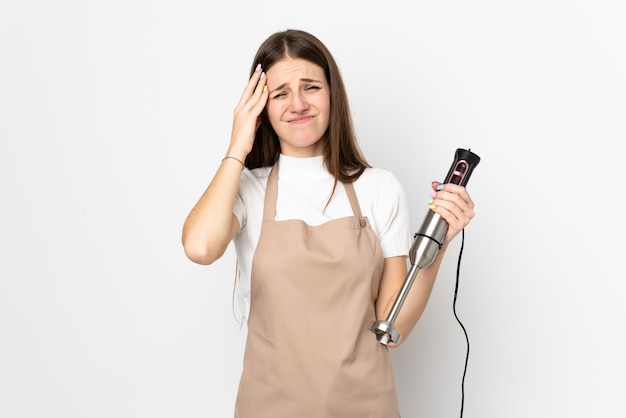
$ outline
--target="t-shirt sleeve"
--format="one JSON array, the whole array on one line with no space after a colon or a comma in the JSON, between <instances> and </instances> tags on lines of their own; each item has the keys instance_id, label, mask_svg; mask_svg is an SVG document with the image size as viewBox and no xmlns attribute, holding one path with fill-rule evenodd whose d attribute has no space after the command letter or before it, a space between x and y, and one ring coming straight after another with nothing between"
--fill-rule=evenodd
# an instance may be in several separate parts
<instances>
[{"instance_id":1,"label":"t-shirt sleeve","mask_svg":"<svg viewBox=\"0 0 626 418\"><path fill-rule=\"evenodd\" d=\"M245 229L248 223L255 224L261 222L265 190L270 169L270 167L265 167L252 170L245 168L242 172L240 182L233 209L233 214L237 217L240 227L239 232Z\"/></svg>"},{"instance_id":2,"label":"t-shirt sleeve","mask_svg":"<svg viewBox=\"0 0 626 418\"><path fill-rule=\"evenodd\" d=\"M246 212L244 204L242 199L240 195L238 194L237 194L234 205L233 212L233 213L238 220L239 224L239 230L243 229L245 227L246 219Z\"/></svg>"},{"instance_id":3,"label":"t-shirt sleeve","mask_svg":"<svg viewBox=\"0 0 626 418\"><path fill-rule=\"evenodd\" d=\"M377 225L379 240L382 251L385 258L397 256L407 256L411 245L410 218L408 202L403 186L391 171L386 173L378 190L378 197L374 200L373 208Z\"/></svg>"},{"instance_id":4,"label":"t-shirt sleeve","mask_svg":"<svg viewBox=\"0 0 626 418\"><path fill-rule=\"evenodd\" d=\"M235 200L233 209L233 213L239 221L239 229L240 231L245 228L247 220L247 214L246 207L244 201L249 198L245 195L250 191L252 175L250 171L245 167L241 175L240 183L237 194Z\"/></svg>"}]
</instances>

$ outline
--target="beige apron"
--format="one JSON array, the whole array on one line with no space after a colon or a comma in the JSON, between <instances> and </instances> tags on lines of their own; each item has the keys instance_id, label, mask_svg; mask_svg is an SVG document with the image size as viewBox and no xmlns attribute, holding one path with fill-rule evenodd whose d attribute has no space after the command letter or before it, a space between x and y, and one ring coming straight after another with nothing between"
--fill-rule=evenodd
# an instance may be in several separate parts
<instances>
[{"instance_id":1,"label":"beige apron","mask_svg":"<svg viewBox=\"0 0 626 418\"><path fill-rule=\"evenodd\" d=\"M243 369L235 409L235 418L396 418L400 416L390 356L387 347L379 343L369 329L375 318L375 304L383 266L383 256L377 238L367 218L363 217L352 184L344 184L354 215L333 220L318 226L310 226L300 220L275 221L278 169L277 163L270 173L266 190L262 229L252 264L251 279L251 301Z\"/></svg>"}]
</instances>

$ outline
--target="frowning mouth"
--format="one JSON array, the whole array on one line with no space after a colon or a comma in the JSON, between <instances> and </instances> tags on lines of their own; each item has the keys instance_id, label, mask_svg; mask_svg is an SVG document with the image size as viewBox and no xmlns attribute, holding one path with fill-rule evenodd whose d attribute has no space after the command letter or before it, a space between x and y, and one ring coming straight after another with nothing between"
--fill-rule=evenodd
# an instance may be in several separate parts
<instances>
[{"instance_id":1,"label":"frowning mouth","mask_svg":"<svg viewBox=\"0 0 626 418\"><path fill-rule=\"evenodd\" d=\"M289 120L289 123L296 124L304 123L309 121L313 119L314 116L308 115L304 116L300 116Z\"/></svg>"}]
</instances>

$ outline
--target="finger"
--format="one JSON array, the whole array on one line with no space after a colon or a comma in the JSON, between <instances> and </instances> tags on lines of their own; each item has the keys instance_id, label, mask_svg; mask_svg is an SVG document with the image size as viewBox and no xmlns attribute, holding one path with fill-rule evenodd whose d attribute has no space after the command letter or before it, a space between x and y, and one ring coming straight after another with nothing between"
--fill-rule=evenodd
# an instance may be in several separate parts
<instances>
[{"instance_id":1,"label":"finger","mask_svg":"<svg viewBox=\"0 0 626 418\"><path fill-rule=\"evenodd\" d=\"M447 200L455 201L460 204L460 200L466 203L470 208L474 208L474 203L469 194L464 186L460 186L452 183L447 183L445 184L441 183L434 189L436 190L435 194L436 198Z\"/></svg>"},{"instance_id":2,"label":"finger","mask_svg":"<svg viewBox=\"0 0 626 418\"><path fill-rule=\"evenodd\" d=\"M446 221L453 222L455 218L466 224L474 217L474 203L467 192L464 187L453 185L445 185L445 188L435 193L429 201L430 208L443 216Z\"/></svg>"},{"instance_id":3,"label":"finger","mask_svg":"<svg viewBox=\"0 0 626 418\"><path fill-rule=\"evenodd\" d=\"M265 74L262 70L261 64L258 64L250 79L248 83L244 89L240 98L240 106L246 103L251 96L252 96L254 91L258 90L259 82Z\"/></svg>"},{"instance_id":4,"label":"finger","mask_svg":"<svg viewBox=\"0 0 626 418\"><path fill-rule=\"evenodd\" d=\"M243 97L238 109L250 113L254 114L258 116L264 108L267 102L269 95L267 88L265 73L261 72L258 76L258 80L256 86L253 91L249 97Z\"/></svg>"},{"instance_id":5,"label":"finger","mask_svg":"<svg viewBox=\"0 0 626 418\"><path fill-rule=\"evenodd\" d=\"M471 217L472 209L461 201L449 200L440 198L436 198L432 200L429 206L431 209L440 214L447 220L453 217L458 219L467 218Z\"/></svg>"},{"instance_id":6,"label":"finger","mask_svg":"<svg viewBox=\"0 0 626 418\"><path fill-rule=\"evenodd\" d=\"M447 202L435 207L432 210L443 218L448 223L448 228L445 239L445 242L450 242L469 224L473 216L473 210L469 215L456 206L449 206Z\"/></svg>"},{"instance_id":7,"label":"finger","mask_svg":"<svg viewBox=\"0 0 626 418\"><path fill-rule=\"evenodd\" d=\"M470 204L465 200L457 196L449 200L443 199L439 200L434 204L437 204L441 207L447 210L457 218L464 222L469 222L474 216L474 211L473 202Z\"/></svg>"},{"instance_id":8,"label":"finger","mask_svg":"<svg viewBox=\"0 0 626 418\"><path fill-rule=\"evenodd\" d=\"M267 77L265 77L265 73L262 73L255 89L252 102L254 104L252 108L255 112L260 113L266 105L269 95L267 84Z\"/></svg>"}]
</instances>

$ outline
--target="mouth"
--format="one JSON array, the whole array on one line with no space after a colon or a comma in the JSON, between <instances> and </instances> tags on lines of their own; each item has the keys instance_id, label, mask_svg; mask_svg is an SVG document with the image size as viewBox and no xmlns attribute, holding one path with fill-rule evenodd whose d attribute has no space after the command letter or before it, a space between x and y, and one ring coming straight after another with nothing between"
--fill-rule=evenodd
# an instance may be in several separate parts
<instances>
[{"instance_id":1,"label":"mouth","mask_svg":"<svg viewBox=\"0 0 626 418\"><path fill-rule=\"evenodd\" d=\"M305 123L313 119L314 117L315 116L307 115L305 116L300 116L289 120L288 122L292 124L300 124Z\"/></svg>"}]
</instances>

